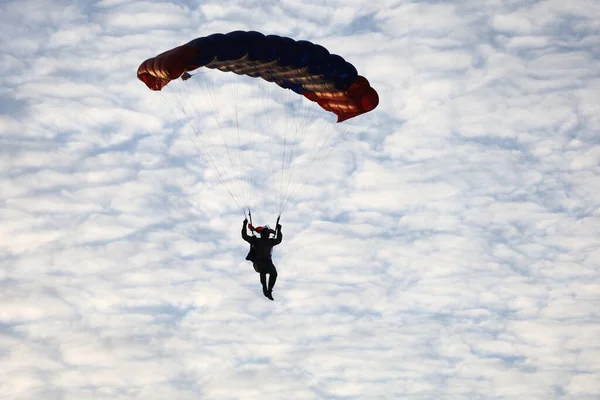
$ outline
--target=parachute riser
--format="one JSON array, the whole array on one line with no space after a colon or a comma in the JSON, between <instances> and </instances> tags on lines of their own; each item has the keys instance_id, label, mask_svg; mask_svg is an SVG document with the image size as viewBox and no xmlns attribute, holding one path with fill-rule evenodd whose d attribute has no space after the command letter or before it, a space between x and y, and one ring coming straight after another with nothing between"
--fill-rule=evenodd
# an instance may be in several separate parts
<instances>
[{"instance_id":1,"label":"parachute riser","mask_svg":"<svg viewBox=\"0 0 600 400\"><path fill-rule=\"evenodd\" d=\"M248 207L248 217L250 224L251 229L250 229L252 233L252 236L256 237L254 227L252 221L251 211Z\"/></svg>"},{"instance_id":2,"label":"parachute riser","mask_svg":"<svg viewBox=\"0 0 600 400\"><path fill-rule=\"evenodd\" d=\"M255 228L252 222L252 218L251 211L249 208L247 215L245 209L244 211L244 215L249 220L249 224L250 232L251 230L253 236L256 237L257 228ZM280 214L277 218L276 223L276 227L278 226L280 221L281 216ZM276 229L275 230L269 229L271 230L271 234L276 234Z\"/></svg>"}]
</instances>

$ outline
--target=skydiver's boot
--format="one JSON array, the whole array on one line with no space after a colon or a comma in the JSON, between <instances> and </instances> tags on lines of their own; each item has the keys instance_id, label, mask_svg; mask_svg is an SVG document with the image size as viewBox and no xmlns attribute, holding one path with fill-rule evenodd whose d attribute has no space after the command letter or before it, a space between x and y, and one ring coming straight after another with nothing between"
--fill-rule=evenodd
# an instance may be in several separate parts
<instances>
[{"instance_id":1,"label":"skydiver's boot","mask_svg":"<svg viewBox=\"0 0 600 400\"><path fill-rule=\"evenodd\" d=\"M268 298L273 301L274 301L274 298L272 296L272 290L268 290L266 296Z\"/></svg>"}]
</instances>

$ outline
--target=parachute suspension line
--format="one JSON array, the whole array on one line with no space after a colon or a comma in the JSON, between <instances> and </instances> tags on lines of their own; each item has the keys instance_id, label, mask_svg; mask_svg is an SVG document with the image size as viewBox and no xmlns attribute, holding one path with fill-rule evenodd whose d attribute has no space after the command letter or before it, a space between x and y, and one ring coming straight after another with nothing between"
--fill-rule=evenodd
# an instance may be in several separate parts
<instances>
[{"instance_id":1,"label":"parachute suspension line","mask_svg":"<svg viewBox=\"0 0 600 400\"><path fill-rule=\"evenodd\" d=\"M236 199L236 204L241 208L243 204L243 197L240 193L239 189L235 185L235 181L232 182L230 175L226 167L220 166L218 161L221 159L216 149L216 145L213 140L212 136L197 128L197 127L193 122L203 120L197 107L191 107L195 114L196 118L189 118L190 124L198 140L206 151L205 152L212 165L220 176L221 181L223 185L229 192L233 193ZM220 126L220 122L217 115L213 107L213 112L217 125ZM187 91L188 97L188 105L191 97ZM208 140L202 140L207 137Z\"/></svg>"},{"instance_id":2,"label":"parachute suspension line","mask_svg":"<svg viewBox=\"0 0 600 400\"><path fill-rule=\"evenodd\" d=\"M288 175L287 183L283 191L282 200L281 204L278 210L278 213L281 214L285 205L290 186L295 170L296 164L293 164L292 162L294 158L296 147L300 146L299 144L304 142L306 136L309 130L310 126L316 117L313 113L314 107L310 107L306 106L308 107L304 107L304 115L300 122L296 128L296 135L297 140L294 140L289 159L288 165L291 165L290 171ZM300 136L298 139L298 132L300 132Z\"/></svg>"},{"instance_id":3,"label":"parachute suspension line","mask_svg":"<svg viewBox=\"0 0 600 400\"><path fill-rule=\"evenodd\" d=\"M293 199L296 192L300 187L304 186L305 182L305 177L308 172L314 163L318 156L324 148L324 143L319 150L319 152L314 156L309 165L305 170L303 174L301 179L299 180L291 194L286 200L284 210L291 199ZM324 163L343 138L347 133L347 131L345 128L340 134L335 142L330 146L329 150L326 154L316 165L320 165Z\"/></svg>"},{"instance_id":4,"label":"parachute suspension line","mask_svg":"<svg viewBox=\"0 0 600 400\"><path fill-rule=\"evenodd\" d=\"M331 126L331 130L326 140L324 140L319 149L314 155L308 165L302 173L301 177L298 181L291 193L287 194L284 204L282 208L281 212L282 214L289 203L294 197L297 191L300 187L304 186L307 174L312 167L315 162L333 135L336 130ZM330 147L329 150L317 165L321 165L331 154L333 150L337 147L341 140L347 133L347 129L343 128L335 141ZM326 128L325 124L321 131L321 135ZM314 149L318 143L319 142L315 142Z\"/></svg>"},{"instance_id":5,"label":"parachute suspension line","mask_svg":"<svg viewBox=\"0 0 600 400\"><path fill-rule=\"evenodd\" d=\"M189 115L187 104L191 103L191 97L185 85L178 82L180 90L179 91L179 96L177 96L179 107L188 120L190 126L198 140L204 148L206 157L211 161L211 165L216 169L219 170L218 165L213 161L218 159L218 155L214 150L214 148L207 146L207 143L202 138L207 135L194 124L195 119ZM200 118L200 113L191 106L191 110L195 111L195 117ZM223 170L221 174L226 175L227 170ZM184 102L183 96L184 92L187 96ZM166 88L170 88L173 89L173 85ZM213 150L210 153L209 150Z\"/></svg>"},{"instance_id":6,"label":"parachute suspension line","mask_svg":"<svg viewBox=\"0 0 600 400\"><path fill-rule=\"evenodd\" d=\"M298 189L304 185L306 180L306 176L319 156L323 152L325 145L329 143L335 129L332 127L328 136L323 142L316 153L313 156L311 160L307 166L302 173L301 177L298 181L291 193L286 200L284 207L285 208L289 202L294 196ZM329 150L325 156L321 160L319 164L322 164L329 156L333 150L339 142L339 139L330 146ZM326 125L324 125L320 133L319 137L323 136L323 132L326 130ZM344 134L345 130L339 135L338 139ZM315 144L314 148L316 148L318 144L318 140Z\"/></svg>"},{"instance_id":7,"label":"parachute suspension line","mask_svg":"<svg viewBox=\"0 0 600 400\"><path fill-rule=\"evenodd\" d=\"M204 151L206 157L217 173L220 181L223 186L234 200L238 208L242 209L242 205L243 201L239 194L235 189L230 183L229 180L230 180L226 169L220 168L216 160L218 160L218 154L216 159L209 151L206 146L206 145L202 139L202 131L198 130L196 126L191 122L190 123L190 127L194 133L198 141L201 145ZM188 114L186 113L190 121L194 119L189 118ZM198 145L194 142L194 143L198 149ZM214 151L214 147L212 150Z\"/></svg>"},{"instance_id":8,"label":"parachute suspension line","mask_svg":"<svg viewBox=\"0 0 600 400\"><path fill-rule=\"evenodd\" d=\"M288 95L290 90L286 90L283 94L284 99L283 99L282 103L284 107L284 119L285 127L284 144L282 156L281 179L277 205L277 211L280 215L283 203L285 190L285 182L289 182L291 178L291 174L289 171L291 164L291 156L290 151L288 157L289 160L286 169L285 160L286 162L287 140L287 135L290 128L290 120L289 109L293 107L292 101ZM295 141L292 141L292 150L295 143ZM295 128L297 134L297 127L296 129ZM287 174L287 180L286 177L286 172Z\"/></svg>"},{"instance_id":9,"label":"parachute suspension line","mask_svg":"<svg viewBox=\"0 0 600 400\"><path fill-rule=\"evenodd\" d=\"M271 119L271 113L266 112L267 108L267 100L269 97L269 85L262 85L258 84L258 88L261 93L261 97L260 95L262 106L260 112L261 115L263 115L264 125L260 127L261 130L268 129L273 130L277 130L273 123ZM271 172L272 187L275 188L275 173L274 164L272 136L271 132L261 132L267 136L268 141L269 161Z\"/></svg>"},{"instance_id":10,"label":"parachute suspension line","mask_svg":"<svg viewBox=\"0 0 600 400\"><path fill-rule=\"evenodd\" d=\"M212 110L215 121L219 129L220 133L223 133L223 128L221 118L217 104L217 99L215 95L214 84L208 79L204 79L203 81L212 102ZM235 168L233 158L231 152L230 147L225 139L223 134L218 135L222 139L223 146L227 152L227 158L229 161L230 170L232 173L231 181L233 186L234 185L239 192L242 199L245 199L243 187L239 180L235 176ZM234 102L234 106L237 107L237 103ZM220 160L221 157L218 154L217 156ZM225 75L224 79L227 77ZM235 111L237 112L237 108Z\"/></svg>"},{"instance_id":11,"label":"parachute suspension line","mask_svg":"<svg viewBox=\"0 0 600 400\"><path fill-rule=\"evenodd\" d=\"M235 100L234 102L235 122L237 134L238 148L238 155L240 171L240 179L242 183L242 194L244 198L248 201L248 197L246 194L246 190L249 182L248 181L245 171L243 159L243 150L241 144L240 132L239 117L238 107L239 95L239 87L236 79L232 85L232 89L234 89ZM250 204L247 204L245 206L249 208Z\"/></svg>"},{"instance_id":12,"label":"parachute suspension line","mask_svg":"<svg viewBox=\"0 0 600 400\"><path fill-rule=\"evenodd\" d=\"M203 143L199 138L199 133L194 125L193 126L192 120L188 114L182 100L181 95L179 97L171 90L171 96L178 99L179 109L183 114L187 120L191 129L199 140L202 148L198 146L198 144L186 130L184 124L179 117L177 120L181 130L186 131L186 134L190 140L194 145L199 157L203 152L205 157L217 172L217 175L221 183L225 188L238 207L238 208L242 209L242 208L238 199L231 189L226 183L220 170ZM160 93L163 98L164 103L170 108L171 112L175 115L177 114L177 110L175 110L171 101L169 100L167 95L162 90Z\"/></svg>"},{"instance_id":13,"label":"parachute suspension line","mask_svg":"<svg viewBox=\"0 0 600 400\"><path fill-rule=\"evenodd\" d=\"M256 136L266 127L274 127L270 118L270 113L266 113L267 107L267 99L270 97L265 93L264 84L260 78L253 78L254 85L253 89L256 93L254 100L253 124L254 128L252 140L252 151L250 172L251 174L251 196L252 196L256 181L256 176L254 173L255 167L254 167L256 156ZM271 176L273 180L273 184L275 182L273 165L272 161L273 159L271 143L271 135L266 135L269 139L269 151L271 163ZM258 122L260 121L266 122L261 126ZM263 132L263 135L267 133L269 132ZM259 159L259 163L263 162Z\"/></svg>"},{"instance_id":14,"label":"parachute suspension line","mask_svg":"<svg viewBox=\"0 0 600 400\"><path fill-rule=\"evenodd\" d=\"M293 178L296 165L293 162L295 158L296 150L303 142L305 136L308 131L307 116L312 108L308 107L303 97L299 97L290 90L284 90L284 99L281 103L284 105L285 127L284 150L282 156L282 160L281 183L277 207L278 214L282 214L281 213L284 202L286 193ZM305 109L304 119L299 119L290 114L294 108ZM287 133L293 130L291 137ZM291 148L288 148L288 142L291 142Z\"/></svg>"},{"instance_id":15,"label":"parachute suspension line","mask_svg":"<svg viewBox=\"0 0 600 400\"><path fill-rule=\"evenodd\" d=\"M222 133L223 128L214 89L214 83L208 78L208 74L202 74L204 79L201 79L205 89L208 94L212 104L211 111L212 109L212 114L219 131ZM246 203L243 201L245 197L242 185L238 179L235 179L235 176L230 177L226 167L224 169L228 180L228 184L235 188L235 190L238 194L241 203ZM223 135L219 135L223 145L227 153L227 159L229 160L230 170L235 171L234 163L229 146L226 141ZM217 146L213 140L211 140L211 148L217 160L222 158L216 151ZM201 116L196 108L198 119L201 120Z\"/></svg>"},{"instance_id":16,"label":"parachute suspension line","mask_svg":"<svg viewBox=\"0 0 600 400\"><path fill-rule=\"evenodd\" d=\"M257 112L251 113L252 117L251 147L250 156L248 167L246 172L248 184L249 192L248 200L249 206L253 204L254 186L254 163L256 147L257 123ZM252 109L257 111L258 107L258 96L251 96L252 100ZM251 84L252 90L256 90L254 88L255 84L252 85L256 80L256 78L251 78Z\"/></svg>"},{"instance_id":17,"label":"parachute suspension line","mask_svg":"<svg viewBox=\"0 0 600 400\"><path fill-rule=\"evenodd\" d=\"M289 106L288 108L287 94L288 90L284 90L283 94L283 100L282 102L284 110L284 136L282 158L280 176L280 184L278 192L277 201L277 207L279 212L282 201L283 190L283 186L285 170L285 161L287 141L289 113L288 112Z\"/></svg>"},{"instance_id":18,"label":"parachute suspension line","mask_svg":"<svg viewBox=\"0 0 600 400\"><path fill-rule=\"evenodd\" d=\"M268 137L269 149L270 159L271 175L273 183L273 188L277 187L276 186L276 182L274 162L273 151L272 135L265 135ZM265 108L262 112L267 116L267 125L264 126L272 129L274 125L271 120L271 116L269 112L266 112L266 105ZM270 91L270 86L266 85L266 90L268 96ZM265 100L263 100L263 105L265 105Z\"/></svg>"},{"instance_id":19,"label":"parachute suspension line","mask_svg":"<svg viewBox=\"0 0 600 400\"><path fill-rule=\"evenodd\" d=\"M210 150L213 160L216 160L214 164L215 166L219 165L219 160L222 158L219 154L213 137L215 132L221 130L220 118L218 113L218 109L213 106L216 102L209 83L209 79L206 73L200 73L199 80L201 81L196 83L199 87L201 93L206 93L208 97L213 105L210 109L210 113L214 120L217 127L208 133L205 129L201 132L205 133L198 139L204 143L208 150ZM228 170L225 165L221 165L220 168L223 172L225 183L230 189L231 191L235 192L239 202L241 202L241 196L238 190L233 183ZM191 107L195 111L196 121L200 121L204 120L200 113L199 109L196 107ZM206 140L202 140L204 136Z\"/></svg>"},{"instance_id":20,"label":"parachute suspension line","mask_svg":"<svg viewBox=\"0 0 600 400\"><path fill-rule=\"evenodd\" d=\"M186 104L193 104L189 90L189 86L184 85L179 93L186 93L188 102L184 103L180 98L180 107L188 118L191 127L194 132L196 137L204 149L207 157L216 171L220 178L221 182L226 189L233 194L236 200L236 203L240 209L244 202L239 189L231 178L227 168L220 164L219 161L222 158L216 150L217 146L214 142L213 137L204 131L198 128L194 121L200 121L203 119L198 108L190 105L191 110L195 113L195 118L190 117L187 111ZM221 127L216 107L212 107L213 114L217 126ZM202 79L207 89L206 90L214 101L214 97L210 92L210 88L206 80Z\"/></svg>"},{"instance_id":21,"label":"parachute suspension line","mask_svg":"<svg viewBox=\"0 0 600 400\"><path fill-rule=\"evenodd\" d=\"M250 173L250 187L252 192L255 187L257 174L255 174L254 167L257 152L256 137L261 131L263 136L266 136L268 143L268 148L270 164L270 174L275 188L275 179L274 154L273 147L274 145L271 132L265 132L264 129L274 131L278 128L272 122L271 117L271 113L267 112L270 98L268 94L272 83L265 82L258 78L250 78L254 84L252 88L254 92L253 101L253 121L252 150ZM264 166L264 160L260 160L259 164ZM261 126L257 121L264 122ZM258 172L261 168L256 168Z\"/></svg>"},{"instance_id":22,"label":"parachute suspension line","mask_svg":"<svg viewBox=\"0 0 600 400\"><path fill-rule=\"evenodd\" d=\"M280 171L276 166L276 163L278 163L277 154L275 156L271 155L272 181L273 181L272 186L273 195L276 205L278 204L279 200L278 180L277 172ZM277 146L280 144L280 138L282 133L285 133L285 124L282 128L281 125L276 122L274 123L272 119L272 113L265 110L266 115L268 115L269 122L269 126L277 126L277 133L274 135L269 135L270 151L273 151L271 146L275 137L276 139L274 145ZM280 107L282 105L281 100L276 97L283 94L276 91L270 90L272 89L270 85L265 85L267 93L267 98L275 99L279 104ZM284 108L284 117L285 115L285 106ZM284 132L281 131L283 128Z\"/></svg>"},{"instance_id":23,"label":"parachute suspension line","mask_svg":"<svg viewBox=\"0 0 600 400\"><path fill-rule=\"evenodd\" d=\"M254 167L256 148L256 137L259 127L257 122L258 118L258 112L252 113L253 117L252 147L250 162L249 172L250 178L249 177L250 185L250 196L249 203L252 204L255 180L254 171ZM260 106L259 101L262 100L263 106L264 109L264 97L256 95L258 96L253 96L253 110L260 110ZM254 90L259 91L260 87L259 82L257 78L252 78L255 84Z\"/></svg>"},{"instance_id":24,"label":"parachute suspension line","mask_svg":"<svg viewBox=\"0 0 600 400\"><path fill-rule=\"evenodd\" d=\"M288 166L292 166L289 169L288 178L285 186L283 190L281 203L278 210L281 215L285 207L286 199L288 196L292 180L296 171L296 164L292 164L296 152L296 148L305 142L305 138L310 129L311 124L315 118L312 114L314 108L311 103L309 107L306 103L298 103L299 108L304 108L303 116L299 121L295 127L295 137L289 157ZM313 152L316 147L317 142L315 142L313 146Z\"/></svg>"},{"instance_id":25,"label":"parachute suspension line","mask_svg":"<svg viewBox=\"0 0 600 400\"><path fill-rule=\"evenodd\" d=\"M250 157L248 167L246 171L247 177L249 184L248 208L252 205L253 197L252 199L253 194L253 190L254 180L253 171L254 155L255 145L256 123L256 115L253 113L252 119L251 146L252 149L250 153ZM252 105L255 110L256 108L256 99L253 99L253 103Z\"/></svg>"}]
</instances>

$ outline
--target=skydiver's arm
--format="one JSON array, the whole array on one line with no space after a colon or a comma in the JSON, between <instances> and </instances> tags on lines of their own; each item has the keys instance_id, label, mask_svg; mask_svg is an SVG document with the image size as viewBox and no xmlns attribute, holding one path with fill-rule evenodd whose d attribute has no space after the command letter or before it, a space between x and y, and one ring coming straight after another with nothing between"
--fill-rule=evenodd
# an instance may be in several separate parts
<instances>
[{"instance_id":1,"label":"skydiver's arm","mask_svg":"<svg viewBox=\"0 0 600 400\"><path fill-rule=\"evenodd\" d=\"M249 243L251 243L251 238L247 233L247 220L244 220L243 225L241 232L242 239Z\"/></svg>"},{"instance_id":2,"label":"skydiver's arm","mask_svg":"<svg viewBox=\"0 0 600 400\"><path fill-rule=\"evenodd\" d=\"M276 237L272 240L274 241L273 246L280 244L282 242L282 238L281 225L278 225L276 231Z\"/></svg>"}]
</instances>

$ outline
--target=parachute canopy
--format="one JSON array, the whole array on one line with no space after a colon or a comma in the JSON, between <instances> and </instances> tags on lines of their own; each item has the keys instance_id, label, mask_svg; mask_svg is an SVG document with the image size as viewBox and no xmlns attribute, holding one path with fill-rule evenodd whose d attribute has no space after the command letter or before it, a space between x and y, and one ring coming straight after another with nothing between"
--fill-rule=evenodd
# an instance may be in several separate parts
<instances>
[{"instance_id":1,"label":"parachute canopy","mask_svg":"<svg viewBox=\"0 0 600 400\"><path fill-rule=\"evenodd\" d=\"M219 33L195 39L190 42L167 51L145 61L138 67L137 76L152 90L160 90L172 80L177 79L185 73L202 67L256 77L275 83L283 88L291 90L318 104L324 109L337 115L340 122L373 110L379 103L378 93L371 87L367 79L359 75L355 67L336 54L332 54L322 46L306 41L297 41L287 37L268 35L253 31L235 31L225 34Z\"/></svg>"}]
</instances>

